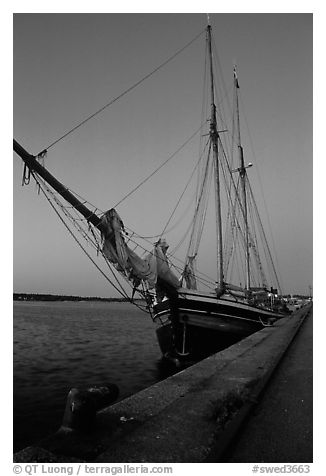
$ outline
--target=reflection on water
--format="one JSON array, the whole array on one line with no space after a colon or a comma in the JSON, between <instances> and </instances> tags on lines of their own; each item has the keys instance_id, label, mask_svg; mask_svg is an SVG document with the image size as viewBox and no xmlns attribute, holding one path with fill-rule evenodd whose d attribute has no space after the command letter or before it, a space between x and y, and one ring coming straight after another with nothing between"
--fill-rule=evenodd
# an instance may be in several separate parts
<instances>
[{"instance_id":1,"label":"reflection on water","mask_svg":"<svg viewBox=\"0 0 326 476\"><path fill-rule=\"evenodd\" d=\"M84 302L14 302L14 452L32 443L58 429L61 423L67 395L72 387L84 388L93 385L104 385L110 382L118 385L121 399L149 386L166 377L176 370L162 364L160 350L156 340L155 327L149 316L128 303Z\"/></svg>"}]
</instances>

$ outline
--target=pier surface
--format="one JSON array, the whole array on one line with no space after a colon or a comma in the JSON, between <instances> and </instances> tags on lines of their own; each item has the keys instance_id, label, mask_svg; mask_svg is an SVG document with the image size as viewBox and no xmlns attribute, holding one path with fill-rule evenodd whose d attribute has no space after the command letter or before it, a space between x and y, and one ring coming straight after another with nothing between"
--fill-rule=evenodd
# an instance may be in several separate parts
<instances>
[{"instance_id":1,"label":"pier surface","mask_svg":"<svg viewBox=\"0 0 326 476\"><path fill-rule=\"evenodd\" d=\"M40 442L38 447L28 448L14 455L15 462L65 461L89 461L101 463L120 462L218 462L222 461L237 462L308 462L312 460L312 306L306 306L290 316L279 321L273 326L267 327L225 350L214 355L173 376L99 412L95 429L87 434L61 428L57 433Z\"/></svg>"},{"instance_id":2,"label":"pier surface","mask_svg":"<svg viewBox=\"0 0 326 476\"><path fill-rule=\"evenodd\" d=\"M269 462L308 463L313 461L313 318L312 310L303 323L292 343L289 347L262 394L260 401L254 409L224 456L223 461L236 463L243 462Z\"/></svg>"}]
</instances>

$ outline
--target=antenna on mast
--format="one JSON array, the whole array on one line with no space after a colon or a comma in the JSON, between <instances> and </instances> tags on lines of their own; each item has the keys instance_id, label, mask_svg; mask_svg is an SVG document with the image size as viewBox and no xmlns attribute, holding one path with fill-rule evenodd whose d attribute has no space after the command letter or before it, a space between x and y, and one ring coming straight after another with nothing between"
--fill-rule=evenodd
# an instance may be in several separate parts
<instances>
[{"instance_id":1,"label":"antenna on mast","mask_svg":"<svg viewBox=\"0 0 326 476\"><path fill-rule=\"evenodd\" d=\"M209 27L210 25L210 18L208 12L207 14L207 23Z\"/></svg>"}]
</instances>

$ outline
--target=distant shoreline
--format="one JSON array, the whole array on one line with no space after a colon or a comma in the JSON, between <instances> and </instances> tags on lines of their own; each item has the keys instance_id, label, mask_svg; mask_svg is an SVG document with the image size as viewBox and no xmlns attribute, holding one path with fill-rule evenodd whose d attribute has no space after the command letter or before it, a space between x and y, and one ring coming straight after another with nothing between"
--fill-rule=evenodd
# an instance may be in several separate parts
<instances>
[{"instance_id":1,"label":"distant shoreline","mask_svg":"<svg viewBox=\"0 0 326 476\"><path fill-rule=\"evenodd\" d=\"M49 294L27 293L13 293L13 300L16 301L93 301L116 302L129 302L129 299L123 298L117 298L89 297L80 296L58 295ZM140 299L134 299L138 301Z\"/></svg>"},{"instance_id":2,"label":"distant shoreline","mask_svg":"<svg viewBox=\"0 0 326 476\"><path fill-rule=\"evenodd\" d=\"M13 293L13 300L16 301L91 301L114 302L130 302L130 299L126 298L112 297L107 298L101 297L87 296L89 297L82 296L60 295L50 294L28 293ZM283 298L287 298L288 300L305 299L311 299L313 296L302 295L296 294L294 295L284 295ZM133 298L133 301L143 301L143 299L139 298Z\"/></svg>"}]
</instances>

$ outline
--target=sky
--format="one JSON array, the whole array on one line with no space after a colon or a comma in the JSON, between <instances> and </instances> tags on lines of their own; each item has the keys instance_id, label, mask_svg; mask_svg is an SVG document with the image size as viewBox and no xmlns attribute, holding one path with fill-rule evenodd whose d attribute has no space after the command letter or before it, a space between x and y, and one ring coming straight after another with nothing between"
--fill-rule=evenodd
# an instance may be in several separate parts
<instances>
[{"instance_id":1,"label":"sky","mask_svg":"<svg viewBox=\"0 0 326 476\"><path fill-rule=\"evenodd\" d=\"M250 136L242 135L247 162L253 162L252 179L258 189L259 207L263 213L266 202L269 217L264 219L284 293L309 293L313 271L313 183L313 75L312 14L286 13L210 14L214 37L225 79L231 82L233 63L237 64L246 121L249 125ZM13 114L15 139L32 154L38 153L81 121L142 78L200 33L206 26L206 14L139 14L15 14L13 28ZM130 93L73 133L49 149L45 165L58 179L102 210L110 209L138 183L165 160L198 128L200 119L204 42L203 35L181 55ZM32 185L22 187L22 162L14 153L13 164L13 285L15 292L29 292L94 296L107 296L113 294L107 283L76 245L44 199ZM146 236L160 233L181 191L194 164L193 149L189 148L141 189L117 208L127 226ZM203 257L208 274L212 274L210 253L206 250ZM177 228L171 238L177 240L180 232Z\"/></svg>"}]
</instances>

